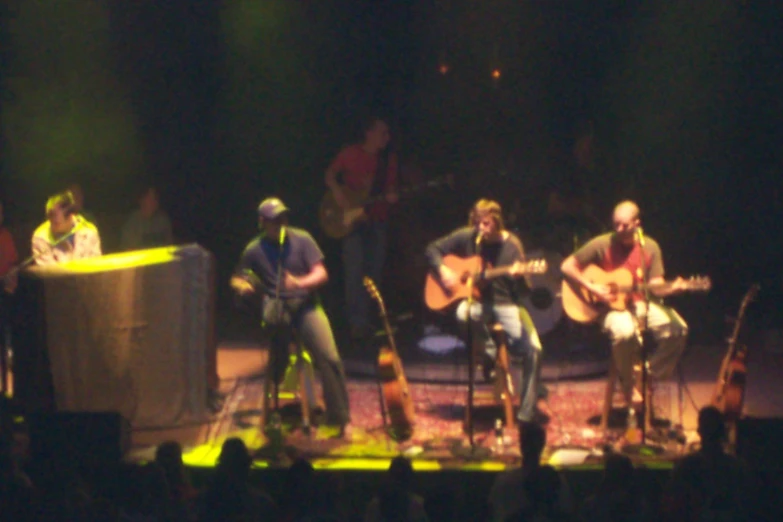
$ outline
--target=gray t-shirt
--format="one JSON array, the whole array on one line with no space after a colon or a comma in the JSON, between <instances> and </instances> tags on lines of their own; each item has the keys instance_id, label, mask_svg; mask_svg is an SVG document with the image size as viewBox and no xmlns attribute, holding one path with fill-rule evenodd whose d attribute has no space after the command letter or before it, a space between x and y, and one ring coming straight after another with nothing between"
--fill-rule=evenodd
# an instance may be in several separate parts
<instances>
[{"instance_id":1,"label":"gray t-shirt","mask_svg":"<svg viewBox=\"0 0 783 522\"><path fill-rule=\"evenodd\" d=\"M247 245L240 259L238 267L238 272L250 271L260 279L263 285L263 293L270 296L274 296L278 279L278 261L281 255L281 249L277 241L270 241L261 234ZM286 230L286 235L282 250L282 270L290 273L294 276L302 276L308 274L315 265L323 261L324 256L319 246L310 234L305 230L288 226ZM312 292L306 289L294 289L288 290L281 288L280 298L305 298Z\"/></svg>"}]
</instances>

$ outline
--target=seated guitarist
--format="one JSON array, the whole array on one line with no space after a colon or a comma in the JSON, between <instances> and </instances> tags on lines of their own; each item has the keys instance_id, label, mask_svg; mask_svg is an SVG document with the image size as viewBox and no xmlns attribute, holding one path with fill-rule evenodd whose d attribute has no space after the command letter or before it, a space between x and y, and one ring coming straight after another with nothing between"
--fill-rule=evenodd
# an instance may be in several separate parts
<instances>
[{"instance_id":1,"label":"seated guitarist","mask_svg":"<svg viewBox=\"0 0 783 522\"><path fill-rule=\"evenodd\" d=\"M397 156L389 151L390 132L388 124L379 117L368 119L362 130L363 134L361 142L344 147L334 159L325 174L325 181L337 204L347 210L351 204L344 192L344 188L371 196L385 194L385 203L393 204L398 200L397 185ZM386 254L388 208L383 201L367 209L367 219L357 225L353 231L342 239L342 253L347 311L352 339L364 338L369 333L368 312L370 302L363 286L363 278L367 276L381 284Z\"/></svg>"},{"instance_id":2,"label":"seated guitarist","mask_svg":"<svg viewBox=\"0 0 783 522\"><path fill-rule=\"evenodd\" d=\"M520 303L522 297L518 282L512 275L493 278L484 284L479 283L480 298L473 302L469 309L473 336L472 342L478 346L485 346L494 360L493 348L487 327L490 322L499 322L508 336L510 354L522 358L523 368L520 390L520 407L517 417L520 422L529 422L548 416L548 408L542 400L537 404L539 396L543 396L543 388L539 388L539 363L542 347L535 327L528 313ZM437 274L445 288L452 289L460 284L459 275L443 263L443 257L448 254L466 257L478 255L482 259L483 269L490 265L495 268L525 261L522 243L517 236L505 229L499 202L481 198L472 208L469 219L469 226L460 228L428 245L426 255L431 269ZM461 323L468 323L468 304L464 299L457 307L456 316Z\"/></svg>"},{"instance_id":3,"label":"seated guitarist","mask_svg":"<svg viewBox=\"0 0 783 522\"><path fill-rule=\"evenodd\" d=\"M633 276L634 284L640 284L646 281L655 297L659 298L681 291L684 283L681 277L661 289L654 286L664 282L664 269L660 247L654 239L642 236L638 206L633 201L623 201L616 206L613 213L613 232L600 235L592 239L563 261L561 268L563 275L583 286L600 300L609 301L613 294L607 284L598 284L587 279L583 272L588 265L595 264L607 272L622 268L627 269ZM633 366L640 356L640 321L644 319L645 299L640 291L629 296L628 310L610 310L601 317L603 329L609 336L612 343L613 357L617 366L626 402L630 406L633 401ZM647 318L647 327L654 337L657 345L655 352L649 359L650 378L659 380L671 377L685 347L688 328L683 319L672 309L651 301ZM642 271L642 266L646 267L646 275Z\"/></svg>"}]
</instances>

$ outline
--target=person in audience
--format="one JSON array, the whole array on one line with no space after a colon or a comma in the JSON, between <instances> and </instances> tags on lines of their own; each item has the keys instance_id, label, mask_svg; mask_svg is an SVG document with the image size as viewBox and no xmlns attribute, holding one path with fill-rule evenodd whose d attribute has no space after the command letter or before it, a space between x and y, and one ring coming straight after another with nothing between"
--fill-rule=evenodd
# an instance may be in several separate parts
<instances>
[{"instance_id":1,"label":"person in audience","mask_svg":"<svg viewBox=\"0 0 783 522\"><path fill-rule=\"evenodd\" d=\"M289 466L284 482L285 486L280 500L281 522L337 522L343 519L337 515L334 498L329 498L328 488L325 492L322 485L317 483L314 469L311 463L303 458L298 458ZM302 492L309 492L303 495Z\"/></svg>"},{"instance_id":2,"label":"person in audience","mask_svg":"<svg viewBox=\"0 0 783 522\"><path fill-rule=\"evenodd\" d=\"M727 520L736 521L753 520L752 474L744 462L724 451L724 445L726 441L726 426L723 414L714 406L706 406L699 411L698 422L698 431L702 447L697 451L684 457L676 464L670 481L664 493L661 506L664 516L668 520Z\"/></svg>"},{"instance_id":3,"label":"person in audience","mask_svg":"<svg viewBox=\"0 0 783 522\"><path fill-rule=\"evenodd\" d=\"M178 520L184 520L184 510L171 500L170 489L166 479L165 473L161 467L154 463L141 466L135 466L128 468L128 479L124 494L125 498L119 510L119 519L124 522L136 522Z\"/></svg>"},{"instance_id":4,"label":"person in audience","mask_svg":"<svg viewBox=\"0 0 783 522\"><path fill-rule=\"evenodd\" d=\"M414 471L410 461L402 456L396 456L392 461L378 493L368 504L365 515L365 522L425 522L429 520L426 513L422 497L414 493L411 489L414 477Z\"/></svg>"},{"instance_id":5,"label":"person in audience","mask_svg":"<svg viewBox=\"0 0 783 522\"><path fill-rule=\"evenodd\" d=\"M572 522L577 518L570 512L563 509L560 502L560 496L564 487L562 476L550 465L539 466L539 467L531 472L524 484L524 493L528 500L527 505L517 512L506 519L512 522Z\"/></svg>"},{"instance_id":6,"label":"person in audience","mask_svg":"<svg viewBox=\"0 0 783 522\"><path fill-rule=\"evenodd\" d=\"M524 511L530 506L530 499L525 491L525 485L531 476L541 465L541 457L546 444L546 431L539 423L520 423L519 434L519 441L522 458L522 467L498 475L490 491L488 500L491 514L491 520L495 522L501 522L507 519L510 515ZM566 513L573 513L573 506L570 491L564 478L560 477L561 486L558 490L557 504L559 510Z\"/></svg>"},{"instance_id":7,"label":"person in audience","mask_svg":"<svg viewBox=\"0 0 783 522\"><path fill-rule=\"evenodd\" d=\"M32 252L36 265L43 266L57 264L73 260L95 257L102 255L100 237L97 228L89 221L77 212L72 194L68 191L49 197L46 206L46 214L47 220L34 231L32 238Z\"/></svg>"},{"instance_id":8,"label":"person in audience","mask_svg":"<svg viewBox=\"0 0 783 522\"><path fill-rule=\"evenodd\" d=\"M163 443L156 449L155 458L155 463L161 467L164 472L170 491L173 500L185 506L191 506L198 494L197 489L193 487L188 473L182 458L182 447L180 443L176 441L168 441Z\"/></svg>"},{"instance_id":9,"label":"person in audience","mask_svg":"<svg viewBox=\"0 0 783 522\"><path fill-rule=\"evenodd\" d=\"M122 228L120 245L122 250L129 251L171 245L173 241L172 227L168 216L165 211L160 208L159 195L157 188L149 186L143 190L138 200L138 207L128 218Z\"/></svg>"},{"instance_id":10,"label":"person in audience","mask_svg":"<svg viewBox=\"0 0 783 522\"><path fill-rule=\"evenodd\" d=\"M244 442L240 438L233 437L226 440L223 444L213 482L200 496L198 502L199 520L204 522L245 521L262 521L277 520L278 514L277 505L267 493L249 484L249 475L252 463L252 459Z\"/></svg>"},{"instance_id":11,"label":"person in audience","mask_svg":"<svg viewBox=\"0 0 783 522\"><path fill-rule=\"evenodd\" d=\"M594 494L587 498L582 511L583 519L598 522L645 522L654 520L649 503L643 491L638 487L632 462L628 456L615 453L608 453L604 460L605 467L602 480Z\"/></svg>"}]
</instances>

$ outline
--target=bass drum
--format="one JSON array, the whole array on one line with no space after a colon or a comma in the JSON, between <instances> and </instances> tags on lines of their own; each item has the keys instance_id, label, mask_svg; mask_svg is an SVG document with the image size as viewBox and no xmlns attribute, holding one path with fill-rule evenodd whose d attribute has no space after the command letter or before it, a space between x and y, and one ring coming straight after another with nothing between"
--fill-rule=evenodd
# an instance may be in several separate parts
<instances>
[{"instance_id":1,"label":"bass drum","mask_svg":"<svg viewBox=\"0 0 783 522\"><path fill-rule=\"evenodd\" d=\"M531 291L523 300L523 304L528 311L539 335L544 335L553 329L561 321L563 314L562 300L560 295L562 278L560 266L564 258L560 253L539 249L526 252L526 260L545 259L547 263L547 272L540 274L530 274Z\"/></svg>"}]
</instances>

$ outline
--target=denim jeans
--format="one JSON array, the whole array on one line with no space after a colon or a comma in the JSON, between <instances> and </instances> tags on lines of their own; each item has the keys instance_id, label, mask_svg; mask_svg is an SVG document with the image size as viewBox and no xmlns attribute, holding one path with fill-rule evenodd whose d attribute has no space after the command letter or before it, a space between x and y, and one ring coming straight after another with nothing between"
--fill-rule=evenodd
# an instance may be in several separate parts
<instances>
[{"instance_id":1,"label":"denim jeans","mask_svg":"<svg viewBox=\"0 0 783 522\"><path fill-rule=\"evenodd\" d=\"M539 369L542 346L535 328L527 310L514 304L499 304L493 306L492 312L494 316L494 320L500 323L508 339L509 356L514 358L521 359L523 368L520 383L520 406L517 417L519 421L526 422L533 420L535 413L535 406L540 394L539 383L540 367ZM497 352L483 316L482 304L478 302L473 302L470 308L471 328L474 345L484 347L493 360ZM467 301L463 301L459 305L456 312L458 320L463 323L467 323Z\"/></svg>"},{"instance_id":2,"label":"denim jeans","mask_svg":"<svg viewBox=\"0 0 783 522\"><path fill-rule=\"evenodd\" d=\"M368 313L370 298L363 284L363 277L368 276L380 287L385 263L387 238L387 224L380 222L363 222L354 231L342 240L342 255L343 261L346 305L349 324L352 328L364 330L369 326Z\"/></svg>"}]
</instances>

